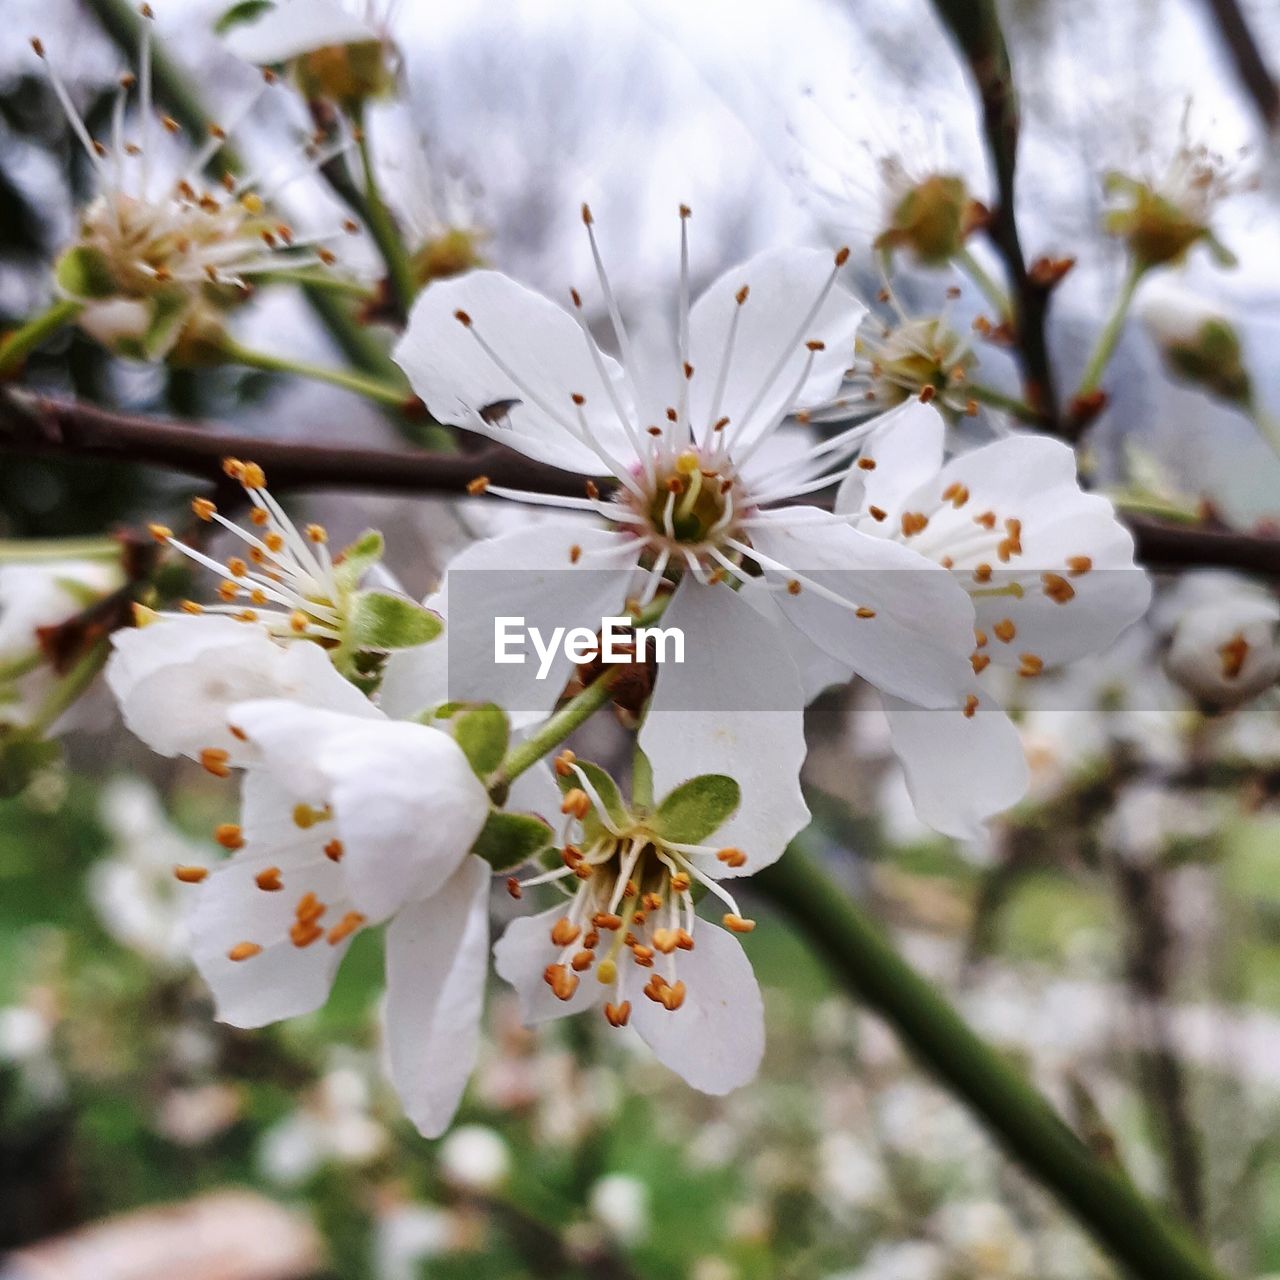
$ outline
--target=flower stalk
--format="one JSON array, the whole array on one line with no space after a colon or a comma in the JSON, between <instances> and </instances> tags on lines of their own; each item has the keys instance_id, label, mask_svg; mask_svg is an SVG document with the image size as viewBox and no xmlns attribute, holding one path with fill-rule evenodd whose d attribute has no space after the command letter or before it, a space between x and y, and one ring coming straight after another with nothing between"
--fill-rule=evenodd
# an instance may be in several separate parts
<instances>
[{"instance_id":1,"label":"flower stalk","mask_svg":"<svg viewBox=\"0 0 1280 1280\"><path fill-rule=\"evenodd\" d=\"M37 710L28 727L30 733L37 737L47 732L88 688L105 665L111 651L110 642L102 641L85 653L50 692Z\"/></svg>"},{"instance_id":2,"label":"flower stalk","mask_svg":"<svg viewBox=\"0 0 1280 1280\"><path fill-rule=\"evenodd\" d=\"M222 345L221 353L228 361L267 372L291 374L330 384L366 398L392 409L403 410L413 399L412 393L376 377L298 360L246 347L228 338Z\"/></svg>"},{"instance_id":3,"label":"flower stalk","mask_svg":"<svg viewBox=\"0 0 1280 1280\"><path fill-rule=\"evenodd\" d=\"M0 378L15 371L24 358L50 337L74 321L82 308L82 304L74 300L64 299L54 303L43 312L6 336L0 344Z\"/></svg>"},{"instance_id":4,"label":"flower stalk","mask_svg":"<svg viewBox=\"0 0 1280 1280\"><path fill-rule=\"evenodd\" d=\"M967 247L962 247L952 260L970 279L996 311L1001 322L1006 323L1013 323L1013 311L1011 302L1007 294L990 273L986 271Z\"/></svg>"},{"instance_id":5,"label":"flower stalk","mask_svg":"<svg viewBox=\"0 0 1280 1280\"><path fill-rule=\"evenodd\" d=\"M785 913L825 958L847 988L893 1026L915 1057L979 1118L1009 1154L1059 1199L1104 1250L1136 1276L1156 1280L1221 1280L1220 1274L1181 1227L1168 1221L1144 1201L1128 1180L1099 1163L1022 1074L972 1031L958 1013L928 981L914 971L798 841L782 859L756 876L754 885Z\"/></svg>"},{"instance_id":6,"label":"flower stalk","mask_svg":"<svg viewBox=\"0 0 1280 1280\"><path fill-rule=\"evenodd\" d=\"M361 118L354 121L357 132L357 148L361 163L364 186L365 206L363 211L370 232L387 268L389 286L402 314L407 315L417 291L417 285L409 255L394 220L383 199L376 178L371 149Z\"/></svg>"},{"instance_id":7,"label":"flower stalk","mask_svg":"<svg viewBox=\"0 0 1280 1280\"><path fill-rule=\"evenodd\" d=\"M1144 265L1134 261L1130 266L1114 303L1110 314L1099 336L1088 361L1076 394L1077 400L1085 397L1097 390L1106 368L1114 354L1137 287L1145 271Z\"/></svg>"}]
</instances>

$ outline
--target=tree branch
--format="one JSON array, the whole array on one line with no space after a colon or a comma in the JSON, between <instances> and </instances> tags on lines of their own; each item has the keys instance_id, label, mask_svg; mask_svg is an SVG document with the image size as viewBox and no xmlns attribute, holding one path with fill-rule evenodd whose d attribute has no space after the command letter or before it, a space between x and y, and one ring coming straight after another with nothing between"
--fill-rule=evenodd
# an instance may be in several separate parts
<instances>
[{"instance_id":1,"label":"tree branch","mask_svg":"<svg viewBox=\"0 0 1280 1280\"><path fill-rule=\"evenodd\" d=\"M585 477L534 461L508 447L493 443L472 454L404 451L307 444L223 431L215 427L131 415L12 389L0 401L0 453L81 460L100 459L166 468L217 485L223 480L222 461L227 455L252 460L264 467L273 490L340 489L428 495L462 495L479 475L493 483L548 494L577 496L583 494ZM1225 567L1280 580L1280 537L1163 522L1148 516L1121 516L1136 538L1138 557L1149 568ZM601 478L600 491L607 494L613 483ZM821 498L804 500L821 506Z\"/></svg>"},{"instance_id":2,"label":"tree branch","mask_svg":"<svg viewBox=\"0 0 1280 1280\"><path fill-rule=\"evenodd\" d=\"M1060 419L1044 332L1049 290L1032 278L1023 254L1015 213L1015 175L1020 119L1010 59L993 0L934 0L934 7L960 49L979 92L983 130L996 181L996 200L988 232L1009 276L1014 304L1016 346L1028 404L1045 417L1044 430L1071 440L1078 432Z\"/></svg>"},{"instance_id":3,"label":"tree branch","mask_svg":"<svg viewBox=\"0 0 1280 1280\"><path fill-rule=\"evenodd\" d=\"M1240 81L1255 103L1267 131L1273 134L1280 130L1280 88L1269 70L1237 0L1207 0L1207 4L1216 20L1219 32L1233 62Z\"/></svg>"}]
</instances>

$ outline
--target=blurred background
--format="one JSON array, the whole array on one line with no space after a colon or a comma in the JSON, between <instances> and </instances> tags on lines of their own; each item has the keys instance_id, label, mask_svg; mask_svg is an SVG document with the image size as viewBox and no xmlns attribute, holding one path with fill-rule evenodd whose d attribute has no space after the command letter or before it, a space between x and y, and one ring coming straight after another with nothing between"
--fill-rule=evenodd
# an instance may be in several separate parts
<instances>
[{"instance_id":1,"label":"blurred background","mask_svg":"<svg viewBox=\"0 0 1280 1280\"><path fill-rule=\"evenodd\" d=\"M768 995L769 1051L760 1080L723 1101L698 1095L594 1019L524 1032L508 991L491 991L482 1061L453 1133L427 1143L403 1119L380 1074L381 958L376 930L360 935L323 1012L253 1034L213 1023L207 994L187 963L173 865L211 863L225 801L196 766L159 759L126 735L100 697L65 742L67 760L0 807L0 1244L3 1280L320 1280L581 1276L667 1280L1081 1280L1114 1274L1078 1231L835 985L787 925L764 907L747 948ZM1201 589L1268 593L1268 585L1167 581L1151 618L1089 669L1011 690L1034 770L1032 795L974 847L936 837L915 820L883 726L855 689L826 694L811 708L810 843L981 1030L1018 1058L1095 1149L1192 1226L1233 1275L1280 1274L1280 720L1274 687L1233 709L1165 673L1169 638ZM674 302L680 204L692 205L695 284L772 243L850 244L864 297L880 288L871 253L895 170L958 172L978 199L992 199L973 98L954 49L926 0L667 3L663 0L403 0L376 7L400 50L403 99L369 118L393 210L417 239L465 231L484 260L557 297L591 268L576 209L590 199L622 308L639 323ZM1074 385L1119 284L1124 253L1102 229L1104 171L1157 174L1188 136L1212 150L1233 180L1212 221L1240 262L1230 271L1193 252L1180 279L1237 327L1261 414L1280 414L1280 167L1199 0L1012 0L1001 7L1026 115L1018 212L1028 252L1078 260L1054 298L1049 341L1061 385ZM107 3L3 0L0 45L0 329L49 302L50 268L95 180L27 43L42 37L87 119L102 121L127 57ZM1248 415L1167 374L1153 336L1136 318L1124 330L1087 460L1101 482L1202 509L1241 530L1280 521L1280 462ZM71 330L28 364L28 382L129 411L223 421L264 436L412 447L385 418L354 395L260 372L127 365ZM87 534L180 511L191 489L173 476L119 465L59 463L0 454L0 539ZM315 493L300 504L341 543L370 524L386 531L391 567L414 593L427 590L452 551L504 518L485 503ZM214 119L233 113L257 81L212 35L221 3L157 2L156 37ZM237 315L238 337L315 360L337 359L328 333L298 294L267 291ZM902 306L967 330L984 303L958 274L906 268L894 280ZM270 161L309 126L298 99L281 90L254 117L241 151ZM322 182L305 177L282 196L298 226L333 224L340 209ZM1273 67L1280 65L1280 6L1257 0L1248 17ZM977 353L984 382L1017 392L1009 353L985 344ZM374 258L353 240L343 263L373 280Z\"/></svg>"}]
</instances>

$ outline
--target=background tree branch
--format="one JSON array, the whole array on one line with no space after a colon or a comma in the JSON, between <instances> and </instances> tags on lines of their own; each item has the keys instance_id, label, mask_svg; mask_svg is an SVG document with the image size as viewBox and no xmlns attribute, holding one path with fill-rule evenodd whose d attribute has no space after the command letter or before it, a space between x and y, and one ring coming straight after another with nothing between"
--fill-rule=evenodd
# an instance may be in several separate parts
<instances>
[{"instance_id":1,"label":"background tree branch","mask_svg":"<svg viewBox=\"0 0 1280 1280\"><path fill-rule=\"evenodd\" d=\"M1280 128L1280 88L1268 67L1242 10L1237 0L1206 0L1242 85L1255 103L1267 132L1276 133Z\"/></svg>"}]
</instances>

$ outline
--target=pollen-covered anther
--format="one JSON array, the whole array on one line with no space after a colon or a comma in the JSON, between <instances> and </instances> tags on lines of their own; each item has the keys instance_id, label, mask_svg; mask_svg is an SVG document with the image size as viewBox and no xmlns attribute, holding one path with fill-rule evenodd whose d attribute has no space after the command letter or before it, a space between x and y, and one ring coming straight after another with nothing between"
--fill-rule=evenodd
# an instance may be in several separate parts
<instances>
[{"instance_id":1,"label":"pollen-covered anther","mask_svg":"<svg viewBox=\"0 0 1280 1280\"><path fill-rule=\"evenodd\" d=\"M887 512L883 509L875 505L869 505L868 512L872 518L878 522L883 522L887 517Z\"/></svg>"},{"instance_id":2,"label":"pollen-covered anther","mask_svg":"<svg viewBox=\"0 0 1280 1280\"><path fill-rule=\"evenodd\" d=\"M222 823L215 828L214 837L217 843L229 851L235 851L243 847L245 843L241 826L234 823Z\"/></svg>"},{"instance_id":3,"label":"pollen-covered anther","mask_svg":"<svg viewBox=\"0 0 1280 1280\"><path fill-rule=\"evenodd\" d=\"M469 481L466 486L466 492L471 496L478 496L486 491L490 483L489 477L485 475L478 475Z\"/></svg>"},{"instance_id":4,"label":"pollen-covered anther","mask_svg":"<svg viewBox=\"0 0 1280 1280\"><path fill-rule=\"evenodd\" d=\"M866 606L860 606L855 611L855 617L865 620L876 617L876 611Z\"/></svg>"},{"instance_id":5,"label":"pollen-covered anther","mask_svg":"<svg viewBox=\"0 0 1280 1280\"><path fill-rule=\"evenodd\" d=\"M555 963L548 966L544 973L544 978L557 998L563 1001L567 1001L571 999L577 990L580 982L578 975L570 970L567 965Z\"/></svg>"},{"instance_id":6,"label":"pollen-covered anther","mask_svg":"<svg viewBox=\"0 0 1280 1280\"><path fill-rule=\"evenodd\" d=\"M201 520L206 522L211 521L217 510L216 504L207 498L198 497L192 500L191 507L192 512Z\"/></svg>"},{"instance_id":7,"label":"pollen-covered anther","mask_svg":"<svg viewBox=\"0 0 1280 1280\"><path fill-rule=\"evenodd\" d=\"M814 354L825 350L825 343L820 340L808 340L805 344L806 349Z\"/></svg>"},{"instance_id":8,"label":"pollen-covered anther","mask_svg":"<svg viewBox=\"0 0 1280 1280\"><path fill-rule=\"evenodd\" d=\"M247 575L248 571L248 567L247 563L244 559L237 557L231 557L227 563L227 569L231 576L235 578L241 578Z\"/></svg>"},{"instance_id":9,"label":"pollen-covered anther","mask_svg":"<svg viewBox=\"0 0 1280 1280\"><path fill-rule=\"evenodd\" d=\"M663 954L670 954L676 950L679 940L677 931L673 929L656 929L651 936L651 940L655 949Z\"/></svg>"},{"instance_id":10,"label":"pollen-covered anther","mask_svg":"<svg viewBox=\"0 0 1280 1280\"><path fill-rule=\"evenodd\" d=\"M576 564L580 561L582 553L582 547L578 544L572 544L569 550L569 559L571 564Z\"/></svg>"},{"instance_id":11,"label":"pollen-covered anther","mask_svg":"<svg viewBox=\"0 0 1280 1280\"><path fill-rule=\"evenodd\" d=\"M741 849L734 847L727 847L719 849L716 856L719 861L732 868L739 868L745 864L747 860L746 854Z\"/></svg>"},{"instance_id":12,"label":"pollen-covered anther","mask_svg":"<svg viewBox=\"0 0 1280 1280\"><path fill-rule=\"evenodd\" d=\"M735 300L738 306L743 306L748 299L750 293L750 289L749 285L743 285L735 295Z\"/></svg>"},{"instance_id":13,"label":"pollen-covered anther","mask_svg":"<svg viewBox=\"0 0 1280 1280\"><path fill-rule=\"evenodd\" d=\"M903 512L901 518L901 528L904 536L912 536L921 532L928 526L929 520L927 516L919 512Z\"/></svg>"},{"instance_id":14,"label":"pollen-covered anther","mask_svg":"<svg viewBox=\"0 0 1280 1280\"><path fill-rule=\"evenodd\" d=\"M205 612L204 606L193 600L183 600L179 606L182 612L192 615L199 615Z\"/></svg>"},{"instance_id":15,"label":"pollen-covered anther","mask_svg":"<svg viewBox=\"0 0 1280 1280\"><path fill-rule=\"evenodd\" d=\"M1015 624L1011 619L1006 617L996 622L992 628L997 638L1003 643L1008 644L1012 642L1017 633Z\"/></svg>"},{"instance_id":16,"label":"pollen-covered anther","mask_svg":"<svg viewBox=\"0 0 1280 1280\"><path fill-rule=\"evenodd\" d=\"M651 912L659 909L662 905L662 897L658 893L652 892L648 892L643 895L641 900L644 909Z\"/></svg>"},{"instance_id":17,"label":"pollen-covered anther","mask_svg":"<svg viewBox=\"0 0 1280 1280\"><path fill-rule=\"evenodd\" d=\"M564 794L561 806L562 813L571 815L580 820L585 818L591 807L591 801L586 792L580 788L573 788Z\"/></svg>"},{"instance_id":18,"label":"pollen-covered anther","mask_svg":"<svg viewBox=\"0 0 1280 1280\"><path fill-rule=\"evenodd\" d=\"M199 759L200 763L205 770L212 775L224 779L230 775L229 754L224 748L205 748L200 752Z\"/></svg>"},{"instance_id":19,"label":"pollen-covered anther","mask_svg":"<svg viewBox=\"0 0 1280 1280\"><path fill-rule=\"evenodd\" d=\"M683 928L677 929L677 946L679 950L692 951L694 948L694 940L691 933Z\"/></svg>"},{"instance_id":20,"label":"pollen-covered anther","mask_svg":"<svg viewBox=\"0 0 1280 1280\"><path fill-rule=\"evenodd\" d=\"M673 1012L677 1010L683 1005L686 994L686 988L684 982L679 980L673 983L669 983L661 989L658 999L665 1009Z\"/></svg>"},{"instance_id":21,"label":"pollen-covered anther","mask_svg":"<svg viewBox=\"0 0 1280 1280\"><path fill-rule=\"evenodd\" d=\"M366 922L366 918L362 913L353 910L346 913L339 922L330 929L327 936L327 940L330 945L336 946L352 935Z\"/></svg>"},{"instance_id":22,"label":"pollen-covered anther","mask_svg":"<svg viewBox=\"0 0 1280 1280\"><path fill-rule=\"evenodd\" d=\"M991 662L990 656L976 651L971 656L970 660L974 674L980 674Z\"/></svg>"},{"instance_id":23,"label":"pollen-covered anther","mask_svg":"<svg viewBox=\"0 0 1280 1280\"><path fill-rule=\"evenodd\" d=\"M1073 599L1076 593L1074 588L1065 577L1056 573L1046 572L1041 575L1042 582L1045 595L1057 603L1064 604Z\"/></svg>"},{"instance_id":24,"label":"pollen-covered anther","mask_svg":"<svg viewBox=\"0 0 1280 1280\"><path fill-rule=\"evenodd\" d=\"M193 865L179 865L174 867L173 874L179 882L187 884L198 884L205 880L209 874L207 868Z\"/></svg>"},{"instance_id":25,"label":"pollen-covered anther","mask_svg":"<svg viewBox=\"0 0 1280 1280\"><path fill-rule=\"evenodd\" d=\"M554 923L550 933L551 940L556 946L563 947L568 946L579 938L581 934L581 929L566 917L562 917Z\"/></svg>"},{"instance_id":26,"label":"pollen-covered anther","mask_svg":"<svg viewBox=\"0 0 1280 1280\"><path fill-rule=\"evenodd\" d=\"M571 957L570 964L572 968L575 972L583 972L590 968L595 958L593 952L587 949L582 949L577 952Z\"/></svg>"},{"instance_id":27,"label":"pollen-covered anther","mask_svg":"<svg viewBox=\"0 0 1280 1280\"><path fill-rule=\"evenodd\" d=\"M1023 553L1020 538L1022 524L1020 520L1015 518L1010 518L1005 521L1007 536L998 544L997 553L1002 562L1007 562L1011 556Z\"/></svg>"},{"instance_id":28,"label":"pollen-covered anther","mask_svg":"<svg viewBox=\"0 0 1280 1280\"><path fill-rule=\"evenodd\" d=\"M802 583L797 579L790 579L787 584L787 590L790 595L795 596L800 594L802 589Z\"/></svg>"},{"instance_id":29,"label":"pollen-covered anther","mask_svg":"<svg viewBox=\"0 0 1280 1280\"><path fill-rule=\"evenodd\" d=\"M937 392L936 387L932 384L926 384L920 388L918 396L919 403L926 404L930 403L936 398Z\"/></svg>"},{"instance_id":30,"label":"pollen-covered anther","mask_svg":"<svg viewBox=\"0 0 1280 1280\"><path fill-rule=\"evenodd\" d=\"M857 465L861 470L871 471L875 469L877 465L876 461L869 457L862 457L857 460Z\"/></svg>"},{"instance_id":31,"label":"pollen-covered anther","mask_svg":"<svg viewBox=\"0 0 1280 1280\"><path fill-rule=\"evenodd\" d=\"M973 571L973 577L976 582L982 584L990 582L993 571L991 565L985 562L977 565Z\"/></svg>"},{"instance_id":32,"label":"pollen-covered anther","mask_svg":"<svg viewBox=\"0 0 1280 1280\"><path fill-rule=\"evenodd\" d=\"M954 482L945 489L941 495L943 501L951 502L955 509L959 509L969 500L970 492L966 486L958 482Z\"/></svg>"},{"instance_id":33,"label":"pollen-covered anther","mask_svg":"<svg viewBox=\"0 0 1280 1280\"><path fill-rule=\"evenodd\" d=\"M1020 663L1018 674L1023 677L1034 677L1041 674L1045 666L1043 658L1033 653L1024 653L1019 655Z\"/></svg>"},{"instance_id":34,"label":"pollen-covered anther","mask_svg":"<svg viewBox=\"0 0 1280 1280\"><path fill-rule=\"evenodd\" d=\"M255 875L255 883L259 889L265 892L277 892L284 889L281 870L278 866L272 866L264 869Z\"/></svg>"},{"instance_id":35,"label":"pollen-covered anther","mask_svg":"<svg viewBox=\"0 0 1280 1280\"><path fill-rule=\"evenodd\" d=\"M654 973L642 989L644 995L656 1003L661 1003L662 999L661 992L668 986L667 981L662 975Z\"/></svg>"},{"instance_id":36,"label":"pollen-covered anther","mask_svg":"<svg viewBox=\"0 0 1280 1280\"><path fill-rule=\"evenodd\" d=\"M243 941L231 947L227 953L227 958L234 962L242 962L262 953L263 948L260 944L249 941Z\"/></svg>"},{"instance_id":37,"label":"pollen-covered anther","mask_svg":"<svg viewBox=\"0 0 1280 1280\"><path fill-rule=\"evenodd\" d=\"M465 310L459 309L454 311L454 318L465 327L471 327L472 323L471 316Z\"/></svg>"},{"instance_id":38,"label":"pollen-covered anther","mask_svg":"<svg viewBox=\"0 0 1280 1280\"><path fill-rule=\"evenodd\" d=\"M1066 564L1070 576L1080 576L1088 572L1092 567L1092 558L1085 555L1067 557Z\"/></svg>"},{"instance_id":39,"label":"pollen-covered anther","mask_svg":"<svg viewBox=\"0 0 1280 1280\"><path fill-rule=\"evenodd\" d=\"M149 523L147 527L149 532L153 539L162 544L168 542L173 536L172 530L169 527L159 523Z\"/></svg>"},{"instance_id":40,"label":"pollen-covered anther","mask_svg":"<svg viewBox=\"0 0 1280 1280\"><path fill-rule=\"evenodd\" d=\"M289 937L295 947L299 949L305 949L321 939L324 935L324 929L314 920L299 920L289 929Z\"/></svg>"},{"instance_id":41,"label":"pollen-covered anther","mask_svg":"<svg viewBox=\"0 0 1280 1280\"><path fill-rule=\"evenodd\" d=\"M843 267L849 259L850 254L850 250L846 245L839 249L835 255L834 260L836 267Z\"/></svg>"},{"instance_id":42,"label":"pollen-covered anther","mask_svg":"<svg viewBox=\"0 0 1280 1280\"><path fill-rule=\"evenodd\" d=\"M248 490L260 490L266 488L266 479L264 469L254 462L245 462L242 467L242 471L239 477L240 483Z\"/></svg>"},{"instance_id":43,"label":"pollen-covered anther","mask_svg":"<svg viewBox=\"0 0 1280 1280\"><path fill-rule=\"evenodd\" d=\"M283 535L277 531L272 530L265 534L263 542L271 553L279 553L285 547L285 540ZM315 542L322 541L322 538L310 538ZM308 526L308 533L310 537L310 528L318 528L318 526Z\"/></svg>"},{"instance_id":44,"label":"pollen-covered anther","mask_svg":"<svg viewBox=\"0 0 1280 1280\"><path fill-rule=\"evenodd\" d=\"M623 1001L617 1004L606 1002L603 1007L604 1017L612 1027L619 1028L627 1025L631 1012L631 1005L629 1001Z\"/></svg>"},{"instance_id":45,"label":"pollen-covered anther","mask_svg":"<svg viewBox=\"0 0 1280 1280\"><path fill-rule=\"evenodd\" d=\"M326 843L323 850L327 858L331 861L336 863L341 861L345 851L342 841L335 838Z\"/></svg>"},{"instance_id":46,"label":"pollen-covered anther","mask_svg":"<svg viewBox=\"0 0 1280 1280\"><path fill-rule=\"evenodd\" d=\"M723 926L736 933L748 933L754 930L757 924L754 920L742 917L733 913L726 913L723 917Z\"/></svg>"},{"instance_id":47,"label":"pollen-covered anther","mask_svg":"<svg viewBox=\"0 0 1280 1280\"><path fill-rule=\"evenodd\" d=\"M289 616L289 625L291 630L297 634L301 634L305 632L309 623L309 619L305 612L299 609L294 609Z\"/></svg>"},{"instance_id":48,"label":"pollen-covered anther","mask_svg":"<svg viewBox=\"0 0 1280 1280\"><path fill-rule=\"evenodd\" d=\"M622 924L621 916L607 912L597 912L592 918L592 924L597 929L614 931L620 928Z\"/></svg>"},{"instance_id":49,"label":"pollen-covered anther","mask_svg":"<svg viewBox=\"0 0 1280 1280\"><path fill-rule=\"evenodd\" d=\"M685 872L681 871L672 875L670 879L670 886L672 890L677 893L683 893L688 891L692 882L691 877Z\"/></svg>"},{"instance_id":50,"label":"pollen-covered anther","mask_svg":"<svg viewBox=\"0 0 1280 1280\"><path fill-rule=\"evenodd\" d=\"M976 712L979 705L979 698L975 695L971 694L966 697L963 709L963 713L966 718L972 718Z\"/></svg>"}]
</instances>

